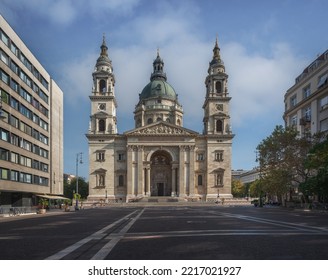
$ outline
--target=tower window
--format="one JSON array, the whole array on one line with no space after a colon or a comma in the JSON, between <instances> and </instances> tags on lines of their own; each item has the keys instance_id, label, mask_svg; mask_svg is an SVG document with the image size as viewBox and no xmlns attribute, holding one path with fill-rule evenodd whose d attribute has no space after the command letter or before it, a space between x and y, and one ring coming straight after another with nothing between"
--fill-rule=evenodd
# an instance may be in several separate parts
<instances>
[{"instance_id":1,"label":"tower window","mask_svg":"<svg viewBox=\"0 0 328 280\"><path fill-rule=\"evenodd\" d=\"M223 121L221 120L217 120L216 123L216 132L223 132Z\"/></svg>"},{"instance_id":2,"label":"tower window","mask_svg":"<svg viewBox=\"0 0 328 280\"><path fill-rule=\"evenodd\" d=\"M202 175L198 175L198 186L204 185L203 184L203 179Z\"/></svg>"},{"instance_id":3,"label":"tower window","mask_svg":"<svg viewBox=\"0 0 328 280\"><path fill-rule=\"evenodd\" d=\"M104 161L105 161L105 152L103 151L98 151L96 154L96 160L101 162Z\"/></svg>"},{"instance_id":4,"label":"tower window","mask_svg":"<svg viewBox=\"0 0 328 280\"><path fill-rule=\"evenodd\" d=\"M119 186L124 186L124 176L123 175L119 175L118 179L119 183Z\"/></svg>"},{"instance_id":5,"label":"tower window","mask_svg":"<svg viewBox=\"0 0 328 280\"><path fill-rule=\"evenodd\" d=\"M125 161L125 154L123 153L118 153L118 161Z\"/></svg>"},{"instance_id":6,"label":"tower window","mask_svg":"<svg viewBox=\"0 0 328 280\"><path fill-rule=\"evenodd\" d=\"M106 91L106 81L104 80L100 80L99 83L99 89L101 93L105 93Z\"/></svg>"},{"instance_id":7,"label":"tower window","mask_svg":"<svg viewBox=\"0 0 328 280\"><path fill-rule=\"evenodd\" d=\"M223 161L223 151L215 151L215 161L219 161L219 162Z\"/></svg>"},{"instance_id":8,"label":"tower window","mask_svg":"<svg viewBox=\"0 0 328 280\"><path fill-rule=\"evenodd\" d=\"M216 91L216 93L222 93L222 85L221 81L217 81L215 85Z\"/></svg>"},{"instance_id":9,"label":"tower window","mask_svg":"<svg viewBox=\"0 0 328 280\"><path fill-rule=\"evenodd\" d=\"M98 123L99 127L99 132L105 132L105 120L101 119L101 121L100 119Z\"/></svg>"}]
</instances>

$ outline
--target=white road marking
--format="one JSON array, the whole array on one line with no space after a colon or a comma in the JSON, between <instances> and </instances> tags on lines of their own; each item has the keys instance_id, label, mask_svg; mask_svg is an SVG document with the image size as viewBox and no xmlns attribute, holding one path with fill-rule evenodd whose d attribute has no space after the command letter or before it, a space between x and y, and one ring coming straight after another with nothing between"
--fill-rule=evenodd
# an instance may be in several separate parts
<instances>
[{"instance_id":1,"label":"white road marking","mask_svg":"<svg viewBox=\"0 0 328 280\"><path fill-rule=\"evenodd\" d=\"M113 238L98 251L91 259L92 260L103 260L111 251L122 238L124 238L124 236L131 227L139 218L143 213L144 211L144 209L134 218L118 233L113 233L109 235L109 237L113 236L115 238Z\"/></svg>"},{"instance_id":2,"label":"white road marking","mask_svg":"<svg viewBox=\"0 0 328 280\"><path fill-rule=\"evenodd\" d=\"M100 239L104 237L104 232L111 228L115 226L132 215L138 211L136 209L135 211L107 226L87 237L64 249L60 251L53 255L49 256L46 260L57 260L61 259L67 255L71 253L90 241L96 239Z\"/></svg>"}]
</instances>

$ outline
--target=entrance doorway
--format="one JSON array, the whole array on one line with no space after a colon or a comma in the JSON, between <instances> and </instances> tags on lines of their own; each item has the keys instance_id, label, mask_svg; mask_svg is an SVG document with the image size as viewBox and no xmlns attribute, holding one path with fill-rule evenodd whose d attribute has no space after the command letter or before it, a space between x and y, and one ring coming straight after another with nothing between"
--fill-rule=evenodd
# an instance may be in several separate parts
<instances>
[{"instance_id":1,"label":"entrance doorway","mask_svg":"<svg viewBox=\"0 0 328 280\"><path fill-rule=\"evenodd\" d=\"M159 150L154 153L151 157L150 176L151 196L171 196L172 190L172 171L171 164L172 160L170 155L167 151Z\"/></svg>"},{"instance_id":2,"label":"entrance doorway","mask_svg":"<svg viewBox=\"0 0 328 280\"><path fill-rule=\"evenodd\" d=\"M164 189L164 183L157 183L158 196L164 196L165 192Z\"/></svg>"}]
</instances>

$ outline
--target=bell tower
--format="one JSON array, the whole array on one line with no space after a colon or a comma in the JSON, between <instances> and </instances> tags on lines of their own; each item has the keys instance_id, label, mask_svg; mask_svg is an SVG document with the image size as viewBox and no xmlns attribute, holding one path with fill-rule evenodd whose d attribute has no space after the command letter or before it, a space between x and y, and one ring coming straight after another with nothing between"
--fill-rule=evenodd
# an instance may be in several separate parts
<instances>
[{"instance_id":1,"label":"bell tower","mask_svg":"<svg viewBox=\"0 0 328 280\"><path fill-rule=\"evenodd\" d=\"M225 67L223 62L220 56L220 49L218 45L218 39L216 39L215 45L213 51L213 57L211 62L209 63L208 74L205 81L206 89L206 94L205 101L203 106L204 112L204 120L203 118L204 127L203 134L208 135L224 135L231 134L230 116L229 109L229 102L232 97L229 97L228 88L227 84L228 76L225 72Z\"/></svg>"},{"instance_id":2,"label":"bell tower","mask_svg":"<svg viewBox=\"0 0 328 280\"><path fill-rule=\"evenodd\" d=\"M97 60L94 71L92 74L93 80L92 95L89 97L91 101L91 112L89 130L89 134L117 134L117 123L116 112L117 104L115 96L115 78L113 71L112 63L108 55L108 48L106 44L105 36L103 36L103 41L100 47L101 50L99 58Z\"/></svg>"}]
</instances>

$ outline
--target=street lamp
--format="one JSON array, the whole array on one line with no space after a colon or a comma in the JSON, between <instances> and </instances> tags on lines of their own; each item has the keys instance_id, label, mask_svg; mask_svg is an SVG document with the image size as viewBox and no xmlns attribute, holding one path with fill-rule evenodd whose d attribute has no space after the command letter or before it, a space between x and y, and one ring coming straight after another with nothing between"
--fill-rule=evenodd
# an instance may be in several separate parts
<instances>
[{"instance_id":1,"label":"street lamp","mask_svg":"<svg viewBox=\"0 0 328 280\"><path fill-rule=\"evenodd\" d=\"M78 186L79 188L78 183L78 166L79 162L81 164L83 163L82 158L82 152L78 153L77 152L76 159L76 191L75 195L76 201L75 210L79 210L78 203L78 193L79 191Z\"/></svg>"}]
</instances>

